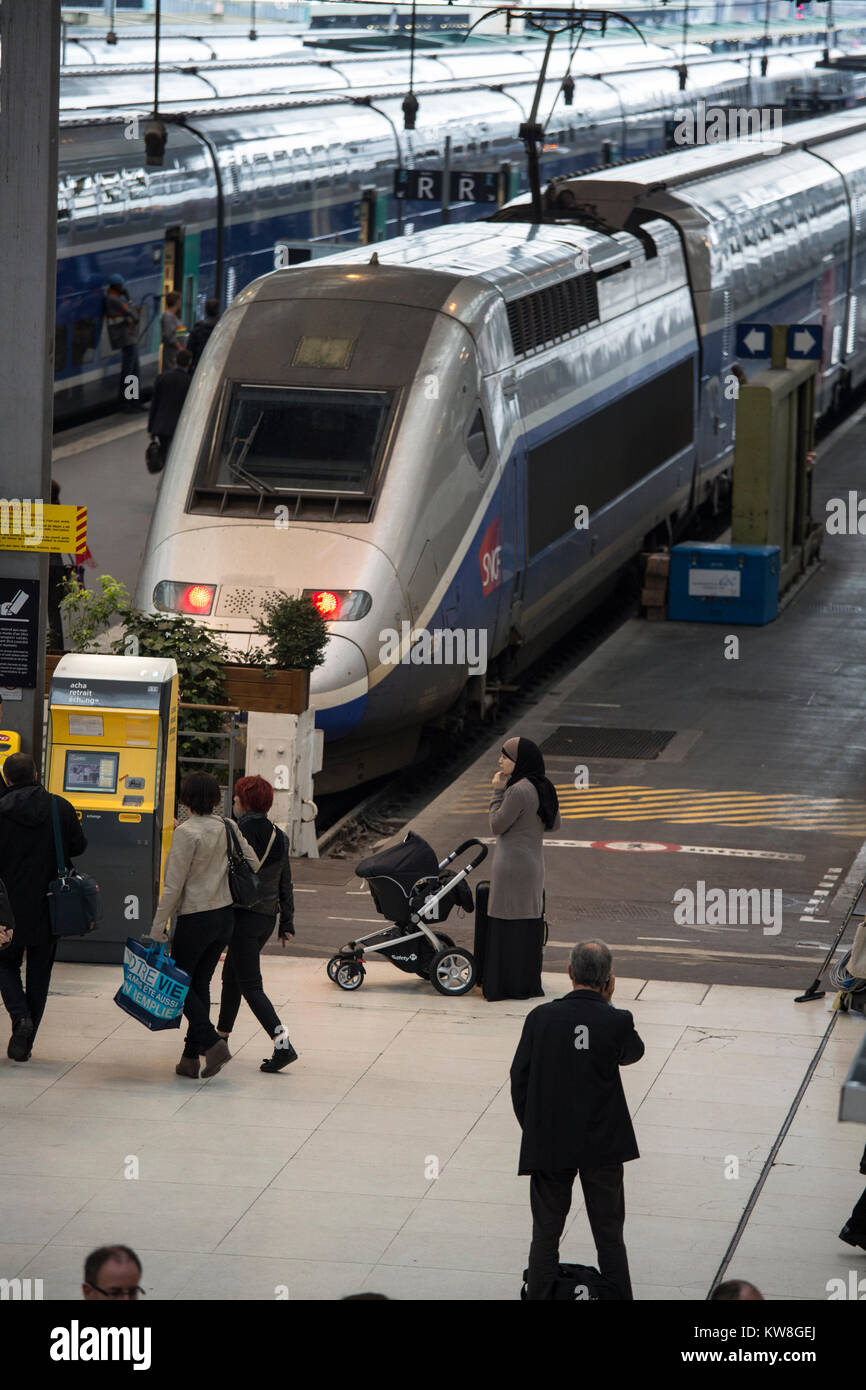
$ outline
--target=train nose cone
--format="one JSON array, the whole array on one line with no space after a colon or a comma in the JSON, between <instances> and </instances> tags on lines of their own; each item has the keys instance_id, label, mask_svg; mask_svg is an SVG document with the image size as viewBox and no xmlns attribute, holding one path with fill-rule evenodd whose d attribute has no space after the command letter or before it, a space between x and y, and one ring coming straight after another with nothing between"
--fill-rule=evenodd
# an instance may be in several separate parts
<instances>
[{"instance_id":1,"label":"train nose cone","mask_svg":"<svg viewBox=\"0 0 866 1390\"><path fill-rule=\"evenodd\" d=\"M310 683L310 708L315 711L317 728L322 729L329 740L348 735L360 722L364 713L369 687L367 664L362 651L353 641L339 634L331 633L325 651L324 663L312 671Z\"/></svg>"}]
</instances>

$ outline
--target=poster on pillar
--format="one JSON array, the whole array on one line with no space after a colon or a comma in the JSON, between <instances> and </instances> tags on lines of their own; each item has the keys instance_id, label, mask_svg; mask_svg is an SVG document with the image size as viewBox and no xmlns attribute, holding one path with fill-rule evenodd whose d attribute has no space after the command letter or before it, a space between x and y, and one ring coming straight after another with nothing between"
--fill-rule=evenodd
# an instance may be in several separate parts
<instances>
[{"instance_id":1,"label":"poster on pillar","mask_svg":"<svg viewBox=\"0 0 866 1390\"><path fill-rule=\"evenodd\" d=\"M12 687L20 689L35 689L37 682L37 650L40 584L34 580L0 578L0 687Z\"/></svg>"}]
</instances>

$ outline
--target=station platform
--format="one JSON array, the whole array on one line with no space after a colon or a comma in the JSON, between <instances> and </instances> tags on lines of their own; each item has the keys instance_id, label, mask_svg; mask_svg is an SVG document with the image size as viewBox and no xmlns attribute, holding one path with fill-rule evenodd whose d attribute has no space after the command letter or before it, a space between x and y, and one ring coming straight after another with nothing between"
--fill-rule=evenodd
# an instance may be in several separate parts
<instances>
[{"instance_id":1,"label":"station platform","mask_svg":"<svg viewBox=\"0 0 866 1390\"><path fill-rule=\"evenodd\" d=\"M263 980L301 1055L280 1075L261 1074L258 1061L269 1051L262 1031L242 1005L229 1066L208 1082L192 1082L173 1074L181 1048L179 1032L151 1034L114 1006L119 967L59 964L32 1060L23 1066L0 1061L0 1278L42 1278L45 1300L77 1299L85 1254L104 1243L130 1244L143 1262L142 1284L151 1300L334 1300L366 1289L404 1300L517 1300L530 1237L528 1179L516 1176L519 1132L510 1104L508 1069L531 1001L487 1004L477 995L447 1000L424 983L372 962L363 988L347 996L326 979L324 961L267 957ZM642 1157L625 1166L628 1251L636 1300L702 1300L708 1290L829 1018L824 1001L798 1007L787 991L626 979L618 979L614 1002L632 1010L647 1053L622 1075ZM863 1018L840 1015L727 1272L756 1283L767 1299L826 1300L828 1280L866 1277L866 1255L836 1238L861 1190L862 1125L836 1125L839 1088L863 1033ZM596 1263L579 1189L561 1249L564 1260ZM562 975L546 974L546 997L564 993Z\"/></svg>"},{"instance_id":2,"label":"station platform","mask_svg":"<svg viewBox=\"0 0 866 1390\"><path fill-rule=\"evenodd\" d=\"M813 977L866 867L866 694L866 611L860 536L827 536L820 566L772 623L761 627L632 619L560 680L516 726L503 729L487 751L407 826L428 839L441 858L469 836L488 840L490 784L506 737L523 734L541 746L561 803L562 827L546 837L547 969L564 971L572 942L598 935L613 947L623 972L648 978L804 989ZM372 903L348 862L296 861L299 919L310 921L296 939L335 949L343 939L372 930ZM827 497L844 497L862 481L866 410L860 410L819 451L812 514L823 517ZM682 922L688 901L674 894L687 889L696 901L717 890L764 890L765 921ZM739 637L739 658L724 656L729 633ZM455 939L471 944L453 914L448 927ZM585 767L588 786L575 787L576 768Z\"/></svg>"}]
</instances>

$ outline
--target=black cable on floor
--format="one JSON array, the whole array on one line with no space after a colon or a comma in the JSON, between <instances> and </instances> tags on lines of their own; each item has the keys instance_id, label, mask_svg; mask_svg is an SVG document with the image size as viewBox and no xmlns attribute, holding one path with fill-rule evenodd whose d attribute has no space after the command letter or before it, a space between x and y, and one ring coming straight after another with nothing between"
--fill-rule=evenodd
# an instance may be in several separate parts
<instances>
[{"instance_id":1,"label":"black cable on floor","mask_svg":"<svg viewBox=\"0 0 866 1390\"><path fill-rule=\"evenodd\" d=\"M789 1130L804 1095L828 1042L840 1012L834 1011L824 1034L793 1100L784 1122L768 1155L735 1231L708 1290L707 1300L718 1284L722 1282L783 1142Z\"/></svg>"}]
</instances>

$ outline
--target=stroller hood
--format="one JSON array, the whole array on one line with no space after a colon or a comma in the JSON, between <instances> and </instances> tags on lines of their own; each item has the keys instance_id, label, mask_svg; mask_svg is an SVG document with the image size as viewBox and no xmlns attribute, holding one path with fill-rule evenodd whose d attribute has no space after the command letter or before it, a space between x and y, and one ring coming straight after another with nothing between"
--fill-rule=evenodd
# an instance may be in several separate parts
<instances>
[{"instance_id":1,"label":"stroller hood","mask_svg":"<svg viewBox=\"0 0 866 1390\"><path fill-rule=\"evenodd\" d=\"M384 876L395 879L408 894L419 879L438 875L438 861L435 851L424 839L410 831L401 843L361 861L355 869L356 876L366 879Z\"/></svg>"}]
</instances>

